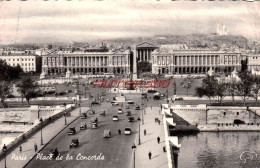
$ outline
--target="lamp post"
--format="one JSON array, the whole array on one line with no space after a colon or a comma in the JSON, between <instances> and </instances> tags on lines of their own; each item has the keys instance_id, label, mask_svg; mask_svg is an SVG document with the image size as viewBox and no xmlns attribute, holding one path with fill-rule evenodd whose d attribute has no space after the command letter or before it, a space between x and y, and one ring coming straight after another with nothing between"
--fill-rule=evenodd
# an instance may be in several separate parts
<instances>
[{"instance_id":1,"label":"lamp post","mask_svg":"<svg viewBox=\"0 0 260 168\"><path fill-rule=\"evenodd\" d=\"M3 149L2 149L4 153L5 161L4 159L5 168L7 168L6 158L6 154L7 148L5 144L4 143Z\"/></svg>"},{"instance_id":2,"label":"lamp post","mask_svg":"<svg viewBox=\"0 0 260 168\"><path fill-rule=\"evenodd\" d=\"M79 101L79 114L81 117L81 105Z\"/></svg>"},{"instance_id":3,"label":"lamp post","mask_svg":"<svg viewBox=\"0 0 260 168\"><path fill-rule=\"evenodd\" d=\"M67 121L66 118L67 114L66 109L66 103L62 104L65 106L65 110L64 114L65 120L65 125L67 125Z\"/></svg>"},{"instance_id":4,"label":"lamp post","mask_svg":"<svg viewBox=\"0 0 260 168\"><path fill-rule=\"evenodd\" d=\"M138 145L141 145L140 132L140 122L139 124L139 140Z\"/></svg>"},{"instance_id":5,"label":"lamp post","mask_svg":"<svg viewBox=\"0 0 260 168\"><path fill-rule=\"evenodd\" d=\"M43 145L43 141L42 130L42 126L41 127L41 145ZM42 125L43 119L41 117L40 120L39 120Z\"/></svg>"},{"instance_id":6,"label":"lamp post","mask_svg":"<svg viewBox=\"0 0 260 168\"><path fill-rule=\"evenodd\" d=\"M134 143L132 147L134 157L133 161L134 163L133 162L134 168L135 168L135 155L136 147Z\"/></svg>"},{"instance_id":7,"label":"lamp post","mask_svg":"<svg viewBox=\"0 0 260 168\"><path fill-rule=\"evenodd\" d=\"M144 113L143 115L144 111L143 109L142 114L142 125L144 125Z\"/></svg>"}]
</instances>

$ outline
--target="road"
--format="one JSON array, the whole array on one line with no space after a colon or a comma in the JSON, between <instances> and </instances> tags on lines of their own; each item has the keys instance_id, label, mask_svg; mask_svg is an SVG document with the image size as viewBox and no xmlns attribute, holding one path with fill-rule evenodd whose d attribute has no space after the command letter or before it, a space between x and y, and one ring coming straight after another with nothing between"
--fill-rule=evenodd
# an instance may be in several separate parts
<instances>
[{"instance_id":1,"label":"road","mask_svg":"<svg viewBox=\"0 0 260 168\"><path fill-rule=\"evenodd\" d=\"M135 104L130 109L132 113L135 118L135 122L131 123L127 121L126 110L124 107L127 105L125 103L123 108L124 112L123 114L117 114L117 109L123 107L119 106L113 106L108 102L103 102L101 107L97 105L93 107L97 113L98 113L102 110L106 110L106 116L100 116L97 114L90 116L89 114L87 119L78 119L68 127L76 127L77 133L78 134L69 136L67 134L68 128L63 131L47 145L41 152L46 156L48 155L48 151L57 147L62 157L66 157L69 153L69 155L75 158L72 160L67 160L64 158L60 161L52 160L48 161L38 160L35 158L28 164L26 168L40 168L42 167L47 168L49 167L54 168L64 168L68 167L79 168L85 167L90 168L107 168L122 167L127 168L131 166L132 160L132 151L131 147L135 140L138 134L138 125L140 121L136 121L137 117L140 116L141 110L134 110ZM79 154L84 156L88 156L99 155L104 156L104 160L83 160L85 161L76 160L76 156ZM70 140L77 137L80 144L78 148L69 149ZM99 121L97 129L90 129L90 119L98 117ZM131 127L133 132L132 135L123 135L123 129L126 127ZM79 130L80 122L83 121L87 122L88 128L87 130ZM108 129L111 130L112 136L111 138L103 138L103 132ZM120 120L118 121L112 121L112 115L118 115ZM118 135L118 129L122 130L122 135Z\"/></svg>"}]
</instances>

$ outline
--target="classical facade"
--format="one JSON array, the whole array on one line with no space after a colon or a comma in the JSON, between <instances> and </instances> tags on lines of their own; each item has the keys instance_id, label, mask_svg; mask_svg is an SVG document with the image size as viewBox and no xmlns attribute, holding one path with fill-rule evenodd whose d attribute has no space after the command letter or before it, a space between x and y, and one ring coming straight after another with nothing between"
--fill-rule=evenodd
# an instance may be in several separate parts
<instances>
[{"instance_id":1,"label":"classical facade","mask_svg":"<svg viewBox=\"0 0 260 168\"><path fill-rule=\"evenodd\" d=\"M130 74L130 51L126 50L127 51L108 51L90 52L86 51L74 52L59 52L56 54L51 54L42 56L42 70L47 74L52 74L61 73L65 74L65 72L70 71L74 74L76 73L83 74L99 74L103 73L126 74Z\"/></svg>"},{"instance_id":2,"label":"classical facade","mask_svg":"<svg viewBox=\"0 0 260 168\"><path fill-rule=\"evenodd\" d=\"M152 54L152 73L157 74L171 74L194 73L205 73L211 69L215 72L232 72L235 68L240 71L241 65L241 61L240 59L241 53L227 52L220 51L202 50L164 50L156 49Z\"/></svg>"},{"instance_id":3,"label":"classical facade","mask_svg":"<svg viewBox=\"0 0 260 168\"><path fill-rule=\"evenodd\" d=\"M24 72L36 72L36 56L24 53L17 54L15 53L3 53L0 55L0 59L3 60L9 65L14 67L18 65L22 68Z\"/></svg>"},{"instance_id":4,"label":"classical facade","mask_svg":"<svg viewBox=\"0 0 260 168\"><path fill-rule=\"evenodd\" d=\"M247 58L248 71L252 71L252 70L256 71L260 71L260 55L248 55Z\"/></svg>"}]
</instances>

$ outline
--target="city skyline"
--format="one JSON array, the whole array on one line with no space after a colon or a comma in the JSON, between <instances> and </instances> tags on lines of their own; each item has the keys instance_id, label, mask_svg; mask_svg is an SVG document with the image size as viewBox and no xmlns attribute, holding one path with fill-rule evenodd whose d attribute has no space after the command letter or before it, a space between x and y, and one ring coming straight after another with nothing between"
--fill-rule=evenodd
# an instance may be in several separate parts
<instances>
[{"instance_id":1,"label":"city skyline","mask_svg":"<svg viewBox=\"0 0 260 168\"><path fill-rule=\"evenodd\" d=\"M259 38L259 33L257 30L260 26L258 10L260 6L256 3L240 2L169 2L158 1L150 2L143 1L137 2L133 1L121 2L116 1L88 2L69 2L63 1L53 2L17 2L1 2L0 10L0 41L2 44L15 43L61 42L82 41L87 41L104 39L127 38L169 34L173 35L177 35L197 33L216 33L219 24L224 24L231 35L241 35L254 40Z\"/></svg>"}]
</instances>

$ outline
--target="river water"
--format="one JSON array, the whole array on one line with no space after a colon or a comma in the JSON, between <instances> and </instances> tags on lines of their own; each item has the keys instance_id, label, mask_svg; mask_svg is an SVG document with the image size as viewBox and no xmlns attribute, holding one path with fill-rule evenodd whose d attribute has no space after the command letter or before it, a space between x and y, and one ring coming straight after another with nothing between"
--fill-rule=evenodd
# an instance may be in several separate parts
<instances>
[{"instance_id":1,"label":"river water","mask_svg":"<svg viewBox=\"0 0 260 168\"><path fill-rule=\"evenodd\" d=\"M260 168L260 133L254 132L231 132L209 133L201 132L195 135L183 135L179 136L179 143L183 146L181 146L179 155L178 160L178 168Z\"/></svg>"}]
</instances>

